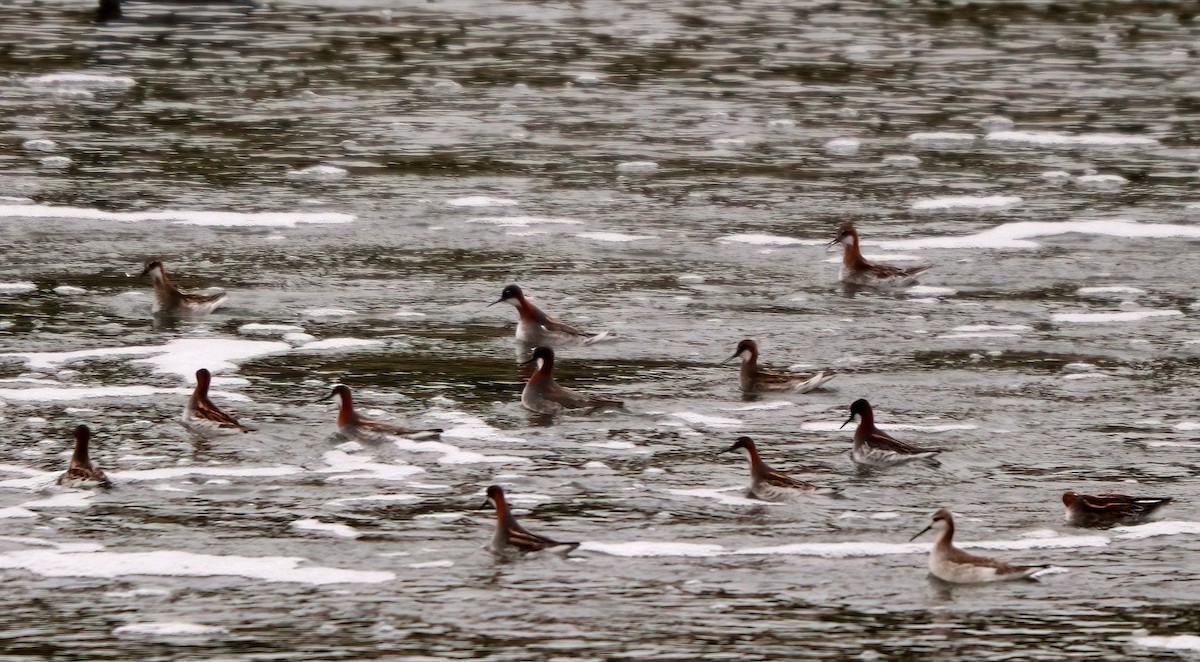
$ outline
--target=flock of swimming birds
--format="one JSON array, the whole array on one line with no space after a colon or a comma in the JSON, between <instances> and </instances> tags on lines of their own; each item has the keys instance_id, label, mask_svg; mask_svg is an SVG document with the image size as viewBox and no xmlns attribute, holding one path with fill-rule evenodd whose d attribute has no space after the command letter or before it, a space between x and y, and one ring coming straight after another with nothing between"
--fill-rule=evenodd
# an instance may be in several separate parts
<instances>
[{"instance_id":1,"label":"flock of swimming birds","mask_svg":"<svg viewBox=\"0 0 1200 662\"><path fill-rule=\"evenodd\" d=\"M609 338L609 332L588 333L550 316L534 305L517 285L508 285L494 304L507 303L518 309L517 342L533 351L527 363L537 364L521 393L521 403L526 409L544 414L623 408L621 402L583 394L557 384L553 378L554 348L589 345ZM967 553L953 544L955 528L952 512L944 507L933 514L931 523L911 540L932 529L939 532L928 559L931 575L950 583L971 583L1033 578L1051 567L1044 565L1015 565ZM942 448L923 448L901 442L876 426L873 410L867 399L853 401L846 424L857 421L850 458L861 467L880 469L919 461L936 467ZM1103 527L1141 522L1172 499L1134 497L1118 494L1084 495L1069 491L1062 496L1069 525ZM497 519L490 550L505 559L546 552L566 555L581 543L563 543L528 531L518 523L500 485L491 485L481 508L494 507ZM909 285L933 265L903 268L869 262L861 254L858 235L852 223L843 223L829 246L844 246L840 280L854 286L889 287ZM751 480L747 496L766 501L788 501L807 494L836 494L839 490L796 479L770 467L761 457L753 439L742 436L723 452L743 452L749 461ZM806 393L836 377L830 370L807 374L769 372L758 366L758 346L752 338L739 341L734 354L725 361L741 360L740 387L747 393L767 392ZM225 302L226 293L207 295L182 292L170 282L160 259L149 259L140 275L152 277L155 289L154 314L186 319L205 315ZM322 401L336 400L338 407L337 432L344 438L375 441L391 436L417 438L437 436L440 429L411 429L373 420L356 412L348 385L336 385ZM182 422L191 429L226 432L248 432L254 429L218 407L208 396L212 375L205 368L196 372L196 386L183 411ZM61 484L111 486L107 476L88 458L89 428L80 424L75 430L75 450L68 470L58 479Z\"/></svg>"}]
</instances>

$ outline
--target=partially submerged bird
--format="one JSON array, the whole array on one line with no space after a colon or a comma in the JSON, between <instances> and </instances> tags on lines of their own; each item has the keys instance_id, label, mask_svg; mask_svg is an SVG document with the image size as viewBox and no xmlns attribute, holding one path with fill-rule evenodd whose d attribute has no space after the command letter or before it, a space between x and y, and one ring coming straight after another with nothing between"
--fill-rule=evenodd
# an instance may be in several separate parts
<instances>
[{"instance_id":1,"label":"partially submerged bird","mask_svg":"<svg viewBox=\"0 0 1200 662\"><path fill-rule=\"evenodd\" d=\"M799 394L808 392L821 386L836 376L831 370L805 374L799 373L789 374L769 372L758 367L758 347L753 339L743 339L737 346L736 352L722 363L724 365L735 359L741 358L740 382L741 388L745 393L764 392L789 392Z\"/></svg>"},{"instance_id":2,"label":"partially submerged bird","mask_svg":"<svg viewBox=\"0 0 1200 662\"><path fill-rule=\"evenodd\" d=\"M1157 498L1143 497L1134 497L1118 494L1082 495L1068 490L1062 496L1068 524L1078 527L1105 527L1119 525L1129 525L1144 522L1152 513L1172 500L1168 497Z\"/></svg>"},{"instance_id":3,"label":"partially submerged bird","mask_svg":"<svg viewBox=\"0 0 1200 662\"><path fill-rule=\"evenodd\" d=\"M839 227L837 237L829 243L828 248L841 243L844 247L843 261L840 273L840 280L846 284L865 286L904 286L914 284L918 275L930 269L934 265L927 265L905 268L869 262L862 255L857 231L851 222L845 222Z\"/></svg>"},{"instance_id":4,"label":"partially submerged bird","mask_svg":"<svg viewBox=\"0 0 1200 662\"><path fill-rule=\"evenodd\" d=\"M525 408L540 413L554 415L573 409L594 409L606 407L619 408L623 407L623 402L597 397L587 396L559 385L553 380L554 351L548 347L539 347L534 350L532 357L524 363L536 362L536 370L527 382L522 392L521 401Z\"/></svg>"},{"instance_id":5,"label":"partially submerged bird","mask_svg":"<svg viewBox=\"0 0 1200 662\"><path fill-rule=\"evenodd\" d=\"M545 552L565 556L580 546L578 542L563 543L529 532L517 522L506 500L503 489L496 484L487 488L486 499L479 509L491 507L496 510L496 528L491 542L488 547L491 552L502 558L510 560L522 556Z\"/></svg>"},{"instance_id":6,"label":"partially submerged bird","mask_svg":"<svg viewBox=\"0 0 1200 662\"><path fill-rule=\"evenodd\" d=\"M90 460L89 453L89 444L91 433L89 427L81 424L75 428L74 433L75 443L74 450L68 470L58 478L57 483L80 487L85 486L111 487L111 483L101 469Z\"/></svg>"},{"instance_id":7,"label":"partially submerged bird","mask_svg":"<svg viewBox=\"0 0 1200 662\"><path fill-rule=\"evenodd\" d=\"M388 436L397 436L417 438L428 438L435 437L443 431L439 428L413 429L392 425L363 417L354 410L350 388L344 385L336 385L328 395L317 402L336 400L339 406L338 421L338 432L345 438L371 442L381 441Z\"/></svg>"},{"instance_id":8,"label":"partially submerged bird","mask_svg":"<svg viewBox=\"0 0 1200 662\"><path fill-rule=\"evenodd\" d=\"M942 508L933 515L931 524L911 538L910 542L931 529L939 530L939 535L931 549L929 559L929 569L931 574L944 581L952 583L976 583L1028 579L1036 579L1037 574L1051 568L1049 565L1030 566L1026 565L1011 565L993 559L969 554L953 545L954 523L952 514L948 509Z\"/></svg>"},{"instance_id":9,"label":"partially submerged bird","mask_svg":"<svg viewBox=\"0 0 1200 662\"><path fill-rule=\"evenodd\" d=\"M520 287L511 283L503 289L500 298L488 306L506 302L518 309L519 319L515 336L517 341L531 347L543 346L556 347L587 345L609 338L610 332L589 333L551 317L542 311L525 297Z\"/></svg>"},{"instance_id":10,"label":"partially submerged bird","mask_svg":"<svg viewBox=\"0 0 1200 662\"><path fill-rule=\"evenodd\" d=\"M855 431L851 453L852 460L860 465L877 468L897 465L921 459L932 466L941 466L934 456L944 450L939 448L925 448L913 446L896 440L875 426L873 411L869 402L864 399L860 399L852 403L849 418L843 423L842 427L859 417L859 422Z\"/></svg>"},{"instance_id":11,"label":"partially submerged bird","mask_svg":"<svg viewBox=\"0 0 1200 662\"><path fill-rule=\"evenodd\" d=\"M750 462L751 483L748 490L748 495L765 501L787 501L803 494L831 494L837 491L831 488L820 487L815 484L793 478L772 468L761 460L752 438L744 436L738 438L733 445L720 452L744 451Z\"/></svg>"},{"instance_id":12,"label":"partially submerged bird","mask_svg":"<svg viewBox=\"0 0 1200 662\"><path fill-rule=\"evenodd\" d=\"M155 293L154 314L166 317L185 317L200 316L210 313L225 302L228 295L224 292L208 295L182 292L170 282L161 261L156 259L147 259L140 276L150 275L154 281Z\"/></svg>"},{"instance_id":13,"label":"partially submerged bird","mask_svg":"<svg viewBox=\"0 0 1200 662\"><path fill-rule=\"evenodd\" d=\"M249 432L255 429L241 423L235 418L218 407L209 399L208 392L211 382L211 373L206 369L202 368L196 371L196 385L193 393L184 409L181 419L183 424L188 427L200 430L209 430L227 432L232 432L236 431Z\"/></svg>"}]
</instances>

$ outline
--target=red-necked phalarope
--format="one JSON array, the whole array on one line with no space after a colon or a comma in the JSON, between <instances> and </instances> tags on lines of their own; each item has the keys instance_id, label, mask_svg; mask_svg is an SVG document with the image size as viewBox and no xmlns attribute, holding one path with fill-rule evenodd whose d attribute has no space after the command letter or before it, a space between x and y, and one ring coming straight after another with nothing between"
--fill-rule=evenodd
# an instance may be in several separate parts
<instances>
[{"instance_id":1,"label":"red-necked phalarope","mask_svg":"<svg viewBox=\"0 0 1200 662\"><path fill-rule=\"evenodd\" d=\"M738 438L734 444L720 453L742 450L750 461L751 482L747 495L766 501L788 501L800 495L813 493L828 494L837 493L835 489L818 486L812 483L796 479L774 469L762 461L751 438L743 436Z\"/></svg>"},{"instance_id":2,"label":"red-necked phalarope","mask_svg":"<svg viewBox=\"0 0 1200 662\"><path fill-rule=\"evenodd\" d=\"M81 424L76 427L74 431L75 444L72 458L68 470L58 478L58 484L65 484L75 486L88 486L111 487L111 483L100 468L91 461L89 455L89 444L91 433L89 427Z\"/></svg>"},{"instance_id":3,"label":"red-necked phalarope","mask_svg":"<svg viewBox=\"0 0 1200 662\"><path fill-rule=\"evenodd\" d=\"M1156 498L1141 498L1117 494L1083 495L1068 491L1062 495L1068 524L1079 527L1102 527L1137 524L1144 521L1158 509L1171 501L1170 497Z\"/></svg>"},{"instance_id":4,"label":"red-necked phalarope","mask_svg":"<svg viewBox=\"0 0 1200 662\"><path fill-rule=\"evenodd\" d=\"M849 418L843 423L842 428L859 417L859 422L854 434L851 455L852 460L858 464L870 467L888 467L920 459L934 466L941 465L933 456L945 450L938 448L920 448L896 440L875 426L873 411L870 404L863 398L852 403Z\"/></svg>"},{"instance_id":5,"label":"red-necked phalarope","mask_svg":"<svg viewBox=\"0 0 1200 662\"><path fill-rule=\"evenodd\" d=\"M389 436L399 436L417 438L431 438L440 434L442 429L433 428L425 429L412 429L391 425L366 418L354 411L350 389L344 385L336 385L328 395L317 402L323 402L336 399L339 405L338 422L338 433L346 438L372 442L380 441Z\"/></svg>"},{"instance_id":6,"label":"red-necked phalarope","mask_svg":"<svg viewBox=\"0 0 1200 662\"><path fill-rule=\"evenodd\" d=\"M560 321L546 314L526 298L519 286L512 284L504 288L499 299L491 304L508 303L519 311L519 320L516 332L517 341L530 347L542 346L557 347L588 345L605 339L612 335L607 330L596 334L585 332L575 327Z\"/></svg>"},{"instance_id":7,"label":"red-necked phalarope","mask_svg":"<svg viewBox=\"0 0 1200 662\"><path fill-rule=\"evenodd\" d=\"M977 556L967 553L953 545L954 525L953 516L948 509L942 508L933 515L931 524L911 538L910 542L931 529L939 529L939 536L931 548L929 559L929 569L931 574L944 581L952 583L976 583L1037 578L1037 574L1050 568L1050 565L1029 566L1008 564L984 557Z\"/></svg>"},{"instance_id":8,"label":"red-necked phalarope","mask_svg":"<svg viewBox=\"0 0 1200 662\"><path fill-rule=\"evenodd\" d=\"M536 370L527 382L522 392L521 401L524 407L535 412L552 415L559 414L568 409L594 409L606 407L619 408L624 407L622 402L603 398L586 396L559 385L553 380L554 351L547 347L539 347L534 350L532 357L524 363L536 362Z\"/></svg>"},{"instance_id":9,"label":"red-necked phalarope","mask_svg":"<svg viewBox=\"0 0 1200 662\"><path fill-rule=\"evenodd\" d=\"M492 485L487 490L486 499L479 509L492 507L496 510L497 516L495 532L488 550L505 559L510 559L534 553L546 552L564 556L580 546L578 542L563 543L529 532L517 522L506 501L503 489L497 485Z\"/></svg>"},{"instance_id":10,"label":"red-necked phalarope","mask_svg":"<svg viewBox=\"0 0 1200 662\"><path fill-rule=\"evenodd\" d=\"M183 424L191 429L227 432L239 431L249 432L255 429L238 422L238 420L215 405L208 397L208 392L211 382L211 373L203 368L196 371L196 386L193 393L184 409L181 419Z\"/></svg>"},{"instance_id":11,"label":"red-necked phalarope","mask_svg":"<svg viewBox=\"0 0 1200 662\"><path fill-rule=\"evenodd\" d=\"M807 374L798 373L792 374L775 373L760 369L758 365L758 350L756 342L750 339L744 339L739 343L733 356L725 360L722 365L739 358L741 359L740 382L742 390L747 393L762 392L789 392L798 394L805 393L820 387L837 376L831 371L823 371Z\"/></svg>"},{"instance_id":12,"label":"red-necked phalarope","mask_svg":"<svg viewBox=\"0 0 1200 662\"><path fill-rule=\"evenodd\" d=\"M840 280L848 284L864 286L906 286L916 282L916 277L934 265L927 265L905 268L871 263L862 256L858 234L852 223L846 222L839 227L837 237L829 243L828 248L841 243L844 247L843 262L840 273Z\"/></svg>"},{"instance_id":13,"label":"red-necked phalarope","mask_svg":"<svg viewBox=\"0 0 1200 662\"><path fill-rule=\"evenodd\" d=\"M147 259L141 276L151 275L155 288L155 302L153 308L153 314L163 316L200 316L210 313L226 301L227 293L204 295L182 292L169 281L161 261L156 259Z\"/></svg>"}]
</instances>

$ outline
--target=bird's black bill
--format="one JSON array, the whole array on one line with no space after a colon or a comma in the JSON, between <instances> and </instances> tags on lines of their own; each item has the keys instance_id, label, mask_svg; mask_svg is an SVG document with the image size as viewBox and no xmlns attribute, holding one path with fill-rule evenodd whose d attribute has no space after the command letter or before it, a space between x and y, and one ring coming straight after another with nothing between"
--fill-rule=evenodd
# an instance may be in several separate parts
<instances>
[{"instance_id":1,"label":"bird's black bill","mask_svg":"<svg viewBox=\"0 0 1200 662\"><path fill-rule=\"evenodd\" d=\"M535 355L528 360L521 363L520 365L526 365L534 362L537 358Z\"/></svg>"},{"instance_id":2,"label":"bird's black bill","mask_svg":"<svg viewBox=\"0 0 1200 662\"><path fill-rule=\"evenodd\" d=\"M843 429L846 425L854 421L854 417L852 414L839 428L839 429Z\"/></svg>"},{"instance_id":3,"label":"bird's black bill","mask_svg":"<svg viewBox=\"0 0 1200 662\"><path fill-rule=\"evenodd\" d=\"M912 537L909 542L915 541L919 537L928 531L933 528L933 524L930 525L923 529Z\"/></svg>"},{"instance_id":4,"label":"bird's black bill","mask_svg":"<svg viewBox=\"0 0 1200 662\"><path fill-rule=\"evenodd\" d=\"M485 499L485 501L476 509L483 510L488 509L492 506L490 500Z\"/></svg>"},{"instance_id":5,"label":"bird's black bill","mask_svg":"<svg viewBox=\"0 0 1200 662\"><path fill-rule=\"evenodd\" d=\"M491 303L484 307L490 307L499 303L501 303L505 300L501 299L499 299Z\"/></svg>"},{"instance_id":6,"label":"bird's black bill","mask_svg":"<svg viewBox=\"0 0 1200 662\"><path fill-rule=\"evenodd\" d=\"M735 353L734 355L722 361L720 365L725 365L737 358L738 358L739 354Z\"/></svg>"},{"instance_id":7,"label":"bird's black bill","mask_svg":"<svg viewBox=\"0 0 1200 662\"><path fill-rule=\"evenodd\" d=\"M325 402L332 400L334 394L332 392L314 402L318 403Z\"/></svg>"}]
</instances>

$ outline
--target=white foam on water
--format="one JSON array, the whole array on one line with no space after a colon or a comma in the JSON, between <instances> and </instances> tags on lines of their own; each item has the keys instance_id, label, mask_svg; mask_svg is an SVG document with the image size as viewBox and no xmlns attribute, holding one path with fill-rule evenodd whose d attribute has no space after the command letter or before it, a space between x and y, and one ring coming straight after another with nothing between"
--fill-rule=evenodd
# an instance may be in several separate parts
<instances>
[{"instance_id":1,"label":"white foam on water","mask_svg":"<svg viewBox=\"0 0 1200 662\"><path fill-rule=\"evenodd\" d=\"M1139 288L1127 286L1099 286L1097 287L1083 287L1076 290L1076 294L1083 296L1102 295L1106 294L1131 295L1135 296L1144 294L1147 292Z\"/></svg>"},{"instance_id":2,"label":"white foam on water","mask_svg":"<svg viewBox=\"0 0 1200 662\"><path fill-rule=\"evenodd\" d=\"M843 156L852 156L857 154L861 147L861 140L854 138L845 137L831 140L825 143L824 148L825 152L832 155Z\"/></svg>"},{"instance_id":3,"label":"white foam on water","mask_svg":"<svg viewBox=\"0 0 1200 662\"><path fill-rule=\"evenodd\" d=\"M287 333L300 333L304 332L304 328L296 325L278 324L248 323L238 327L237 332L243 335L256 336L281 336Z\"/></svg>"},{"instance_id":4,"label":"white foam on water","mask_svg":"<svg viewBox=\"0 0 1200 662\"><path fill-rule=\"evenodd\" d=\"M390 572L354 570L304 565L308 559L297 557L254 557L202 554L172 550L160 550L145 552L76 551L37 549L0 553L0 568L24 570L45 577L84 577L112 579L128 576L212 577L228 576L274 582L319 585L354 583L380 583L395 580L395 574Z\"/></svg>"},{"instance_id":5,"label":"white foam on water","mask_svg":"<svg viewBox=\"0 0 1200 662\"><path fill-rule=\"evenodd\" d=\"M327 351L372 348L385 346L386 342L380 340L343 337L312 341L304 344L299 348L303 351Z\"/></svg>"},{"instance_id":6,"label":"white foam on water","mask_svg":"<svg viewBox=\"0 0 1200 662\"><path fill-rule=\"evenodd\" d=\"M1057 322L1093 324L1119 322L1134 322L1149 319L1182 316L1182 312L1178 310L1143 310L1139 311L1113 312L1081 313L1058 313L1052 314L1051 319Z\"/></svg>"},{"instance_id":7,"label":"white foam on water","mask_svg":"<svg viewBox=\"0 0 1200 662\"><path fill-rule=\"evenodd\" d=\"M913 285L905 290L906 296L921 296L925 297L950 296L957 294L957 290L946 287L918 285Z\"/></svg>"},{"instance_id":8,"label":"white foam on water","mask_svg":"<svg viewBox=\"0 0 1200 662\"><path fill-rule=\"evenodd\" d=\"M64 296L73 296L87 294L87 289L65 285L54 287L53 291L57 294Z\"/></svg>"},{"instance_id":9,"label":"white foam on water","mask_svg":"<svg viewBox=\"0 0 1200 662\"><path fill-rule=\"evenodd\" d=\"M400 437L393 442L399 449L417 452L426 452L442 454L437 461L441 464L453 465L464 464L493 463L529 463L530 459L513 456L495 455L488 455L466 450L448 443L437 441L417 441Z\"/></svg>"},{"instance_id":10,"label":"white foam on water","mask_svg":"<svg viewBox=\"0 0 1200 662\"><path fill-rule=\"evenodd\" d=\"M711 141L711 146L715 149L719 150L736 149L746 146L746 140L741 138L718 138Z\"/></svg>"},{"instance_id":11,"label":"white foam on water","mask_svg":"<svg viewBox=\"0 0 1200 662\"><path fill-rule=\"evenodd\" d=\"M26 281L21 282L0 283L0 294L18 294L31 292L37 290L37 284Z\"/></svg>"},{"instance_id":12,"label":"white foam on water","mask_svg":"<svg viewBox=\"0 0 1200 662\"><path fill-rule=\"evenodd\" d=\"M707 502L725 505L744 506L779 506L785 504L743 497L746 491L746 486L732 486L723 488L679 489L670 489L665 491L673 495L697 498ZM738 495L729 494L736 491Z\"/></svg>"},{"instance_id":13,"label":"white foam on water","mask_svg":"<svg viewBox=\"0 0 1200 662\"><path fill-rule=\"evenodd\" d=\"M90 508L92 504L90 500L95 493L76 490L52 495L46 498L21 503L18 507L32 510L43 509L65 509L78 510Z\"/></svg>"},{"instance_id":14,"label":"white foam on water","mask_svg":"<svg viewBox=\"0 0 1200 662\"><path fill-rule=\"evenodd\" d=\"M976 125L989 132L1001 131L1011 129L1014 125L1013 120L1005 116L994 115L987 116L979 120Z\"/></svg>"},{"instance_id":15,"label":"white foam on water","mask_svg":"<svg viewBox=\"0 0 1200 662\"><path fill-rule=\"evenodd\" d=\"M1194 635L1174 635L1172 636L1138 636L1131 639L1132 644L1143 647L1179 651L1200 651L1200 636Z\"/></svg>"},{"instance_id":16,"label":"white foam on water","mask_svg":"<svg viewBox=\"0 0 1200 662\"><path fill-rule=\"evenodd\" d=\"M1172 428L1182 431L1189 431L1200 430L1200 422L1186 421L1177 424Z\"/></svg>"},{"instance_id":17,"label":"white foam on water","mask_svg":"<svg viewBox=\"0 0 1200 662\"><path fill-rule=\"evenodd\" d=\"M357 311L347 309L331 308L316 308L304 310L302 314L307 317L314 318L346 317L358 315Z\"/></svg>"},{"instance_id":18,"label":"white foam on water","mask_svg":"<svg viewBox=\"0 0 1200 662\"><path fill-rule=\"evenodd\" d=\"M1065 381L1075 381L1089 379L1106 379L1111 377L1110 375L1102 373L1082 373L1078 374L1068 374L1061 377Z\"/></svg>"},{"instance_id":19,"label":"white foam on water","mask_svg":"<svg viewBox=\"0 0 1200 662\"><path fill-rule=\"evenodd\" d=\"M186 622L150 622L146 623L133 623L118 627L112 631L113 635L120 637L171 638L175 637L192 638L210 637L227 633L226 629L222 627Z\"/></svg>"},{"instance_id":20,"label":"white foam on water","mask_svg":"<svg viewBox=\"0 0 1200 662\"><path fill-rule=\"evenodd\" d=\"M12 402L68 402L101 398L143 398L156 395L179 395L186 396L191 394L191 389L178 388L172 389L143 386L124 386L110 387L53 387L12 389L0 388L0 399ZM249 400L244 395L236 397Z\"/></svg>"},{"instance_id":21,"label":"white foam on water","mask_svg":"<svg viewBox=\"0 0 1200 662\"><path fill-rule=\"evenodd\" d=\"M659 165L653 161L631 161L619 163L616 167L616 171L624 173L650 173L659 170Z\"/></svg>"},{"instance_id":22,"label":"white foam on water","mask_svg":"<svg viewBox=\"0 0 1200 662\"><path fill-rule=\"evenodd\" d=\"M1073 178L1069 172L1058 170L1054 171L1045 171L1040 174L1042 179L1051 184L1064 184L1071 181Z\"/></svg>"},{"instance_id":23,"label":"white foam on water","mask_svg":"<svg viewBox=\"0 0 1200 662\"><path fill-rule=\"evenodd\" d=\"M148 365L154 373L178 375L190 384L194 382L196 370L206 368L215 373L238 370L237 364L251 359L289 352L292 348L288 343L227 338L181 338L170 341L166 345L148 348L155 350L156 355L141 359L135 359L130 363Z\"/></svg>"},{"instance_id":24,"label":"white foam on water","mask_svg":"<svg viewBox=\"0 0 1200 662\"><path fill-rule=\"evenodd\" d=\"M367 480L398 481L405 480L417 474L424 473L424 469L407 464L387 464L374 462L364 457L355 456L339 450L333 450L325 452L323 458L329 466L317 472L328 475L328 480Z\"/></svg>"},{"instance_id":25,"label":"white foam on water","mask_svg":"<svg viewBox=\"0 0 1200 662\"><path fill-rule=\"evenodd\" d=\"M978 429L977 425L967 424L925 425L909 424L901 424L887 423L884 427L885 431L892 430L902 430L935 433L941 432ZM851 430L852 424L841 429L841 421L814 421L802 423L801 430L811 431L832 432Z\"/></svg>"},{"instance_id":26,"label":"white foam on water","mask_svg":"<svg viewBox=\"0 0 1200 662\"><path fill-rule=\"evenodd\" d=\"M587 232L576 235L576 237L590 240L606 242L622 243L653 239L657 238L656 236L646 235L633 235L621 233L609 232Z\"/></svg>"},{"instance_id":27,"label":"white foam on water","mask_svg":"<svg viewBox=\"0 0 1200 662\"><path fill-rule=\"evenodd\" d=\"M964 325L955 327L951 330L958 332L981 332L1004 331L1012 331L1023 332L1033 330L1032 327L1024 325L994 325L982 324L980 325Z\"/></svg>"},{"instance_id":28,"label":"white foam on water","mask_svg":"<svg viewBox=\"0 0 1200 662\"><path fill-rule=\"evenodd\" d=\"M467 207L471 208L482 207L500 207L517 206L519 202L511 199L479 195L481 196L467 196L449 199L445 204L454 207Z\"/></svg>"},{"instance_id":29,"label":"white foam on water","mask_svg":"<svg viewBox=\"0 0 1200 662\"><path fill-rule=\"evenodd\" d=\"M31 139L23 142L21 146L24 149L28 151L37 151L48 152L56 150L58 146L57 143L52 140L46 139Z\"/></svg>"},{"instance_id":30,"label":"white foam on water","mask_svg":"<svg viewBox=\"0 0 1200 662\"><path fill-rule=\"evenodd\" d=\"M911 155L889 155L882 158L881 165L896 168L913 168L921 166L921 158Z\"/></svg>"},{"instance_id":31,"label":"white foam on water","mask_svg":"<svg viewBox=\"0 0 1200 662\"><path fill-rule=\"evenodd\" d=\"M1074 183L1079 187L1093 190L1110 191L1118 190L1123 187L1128 183L1127 179L1118 175L1101 175L1086 175L1075 178Z\"/></svg>"},{"instance_id":32,"label":"white foam on water","mask_svg":"<svg viewBox=\"0 0 1200 662\"><path fill-rule=\"evenodd\" d=\"M530 216L518 215L520 216L493 216L472 218L466 223L495 225L502 227L527 227L535 225L584 225L583 221L568 218L554 217Z\"/></svg>"},{"instance_id":33,"label":"white foam on water","mask_svg":"<svg viewBox=\"0 0 1200 662\"><path fill-rule=\"evenodd\" d=\"M399 493L395 494L384 494L372 495L361 497L350 497L337 499L327 502L327 505L334 506L353 506L359 504L366 506L370 506L375 504L398 503L402 503L407 504L421 501L421 497L410 494Z\"/></svg>"},{"instance_id":34,"label":"white foam on water","mask_svg":"<svg viewBox=\"0 0 1200 662\"><path fill-rule=\"evenodd\" d=\"M111 591L103 593L105 596L120 599L124 599L146 597L168 597L172 594L170 590L159 588L138 588L126 591Z\"/></svg>"},{"instance_id":35,"label":"white foam on water","mask_svg":"<svg viewBox=\"0 0 1200 662\"><path fill-rule=\"evenodd\" d=\"M828 243L824 241L804 240L781 236L767 234L753 233L741 233L721 237L716 240L723 242L743 243L761 246L767 246L822 245Z\"/></svg>"},{"instance_id":36,"label":"white foam on water","mask_svg":"<svg viewBox=\"0 0 1200 662\"><path fill-rule=\"evenodd\" d=\"M334 181L343 179L348 175L348 171L339 167L321 164L311 166L298 170L289 170L286 174L287 178L300 181L315 181L319 182Z\"/></svg>"},{"instance_id":37,"label":"white foam on water","mask_svg":"<svg viewBox=\"0 0 1200 662\"><path fill-rule=\"evenodd\" d=\"M911 204L910 208L915 211L945 211L949 212L998 210L1007 209L1022 203L1022 198L1015 196L948 196L918 199Z\"/></svg>"},{"instance_id":38,"label":"white foam on water","mask_svg":"<svg viewBox=\"0 0 1200 662\"><path fill-rule=\"evenodd\" d=\"M1147 137L1108 133L1078 134L1050 131L996 131L987 134L986 140L995 143L1003 143L1026 146L1051 147L1089 147L1104 148L1157 147L1160 141Z\"/></svg>"},{"instance_id":39,"label":"white foam on water","mask_svg":"<svg viewBox=\"0 0 1200 662\"><path fill-rule=\"evenodd\" d=\"M161 210L141 212L108 212L96 209L42 205L0 205L0 218L64 219L121 222L127 223L159 221L190 225L228 227L272 226L277 227L293 227L299 224L335 224L350 223L356 219L353 215L329 212L243 212L188 210Z\"/></svg>"},{"instance_id":40,"label":"white foam on water","mask_svg":"<svg viewBox=\"0 0 1200 662\"><path fill-rule=\"evenodd\" d=\"M70 166L73 161L70 157L64 156L50 156L39 159L39 164L48 168L65 168Z\"/></svg>"},{"instance_id":41,"label":"white foam on water","mask_svg":"<svg viewBox=\"0 0 1200 662\"><path fill-rule=\"evenodd\" d=\"M1158 521L1132 526L1115 527L1111 530L1117 540L1139 540L1152 537L1175 535L1200 535L1200 522L1178 521Z\"/></svg>"},{"instance_id":42,"label":"white foam on water","mask_svg":"<svg viewBox=\"0 0 1200 662\"><path fill-rule=\"evenodd\" d=\"M428 413L427 417L450 424L442 431L441 438L446 439L466 439L512 443L525 443L526 439L519 437L508 436L498 429L489 425L482 419L460 411L440 410L433 410Z\"/></svg>"},{"instance_id":43,"label":"white foam on water","mask_svg":"<svg viewBox=\"0 0 1200 662\"><path fill-rule=\"evenodd\" d=\"M591 442L585 443L584 445L589 447L598 448L609 450L632 450L637 448L636 444L630 442L615 440L607 440L609 441ZM648 451L639 451L642 452L650 452Z\"/></svg>"},{"instance_id":44,"label":"white foam on water","mask_svg":"<svg viewBox=\"0 0 1200 662\"><path fill-rule=\"evenodd\" d=\"M360 532L347 525L335 523L329 523L314 519L300 519L290 523L289 527L299 531L314 532L320 534L346 539L356 539L361 536Z\"/></svg>"},{"instance_id":45,"label":"white foam on water","mask_svg":"<svg viewBox=\"0 0 1200 662\"><path fill-rule=\"evenodd\" d=\"M612 556L625 557L709 557L720 556L728 552L722 545L673 542L635 541L616 543L608 543L592 541L585 541L580 546L580 550L600 553Z\"/></svg>"},{"instance_id":46,"label":"white foam on water","mask_svg":"<svg viewBox=\"0 0 1200 662\"><path fill-rule=\"evenodd\" d=\"M34 518L38 517L37 513L20 507L5 507L0 509L0 519L21 519Z\"/></svg>"},{"instance_id":47,"label":"white foam on water","mask_svg":"<svg viewBox=\"0 0 1200 662\"><path fill-rule=\"evenodd\" d=\"M977 136L973 134L954 132L918 132L909 135L907 139L910 143L923 147L940 147L953 148L970 146L976 141Z\"/></svg>"},{"instance_id":48,"label":"white foam on water","mask_svg":"<svg viewBox=\"0 0 1200 662\"><path fill-rule=\"evenodd\" d=\"M778 401L773 401L756 403L737 407L726 407L721 409L727 411L745 411L768 410L775 410L794 406L794 402L783 400Z\"/></svg>"},{"instance_id":49,"label":"white foam on water","mask_svg":"<svg viewBox=\"0 0 1200 662\"><path fill-rule=\"evenodd\" d=\"M298 467L286 465L255 467L230 467L218 465L187 465L181 466L137 470L105 471L109 478L115 483L157 481L193 476L231 477L239 478L281 477L300 474L303 470Z\"/></svg>"},{"instance_id":50,"label":"white foam on water","mask_svg":"<svg viewBox=\"0 0 1200 662\"><path fill-rule=\"evenodd\" d=\"M1028 239L1076 233L1088 235L1109 236L1128 238L1165 238L1180 237L1193 238L1200 237L1200 227L1181 225L1142 223L1121 219L1106 220L1087 220L1052 222L1030 221L1007 223L972 235L886 241L879 244L887 250L906 250L936 248L952 249L973 248L1018 249L1036 248L1040 245Z\"/></svg>"},{"instance_id":51,"label":"white foam on water","mask_svg":"<svg viewBox=\"0 0 1200 662\"><path fill-rule=\"evenodd\" d=\"M406 567L414 569L446 568L453 567L455 563L449 560L438 560L436 561L420 562L407 564Z\"/></svg>"},{"instance_id":52,"label":"white foam on water","mask_svg":"<svg viewBox=\"0 0 1200 662\"><path fill-rule=\"evenodd\" d=\"M97 90L114 89L127 89L136 85L136 81L132 77L78 72L60 72L27 77L21 81L25 86L37 88L63 88Z\"/></svg>"},{"instance_id":53,"label":"white foam on water","mask_svg":"<svg viewBox=\"0 0 1200 662\"><path fill-rule=\"evenodd\" d=\"M724 417L706 415L693 412L671 412L669 416L679 419L689 424L717 428L735 428L743 426L744 422L739 419Z\"/></svg>"}]
</instances>

